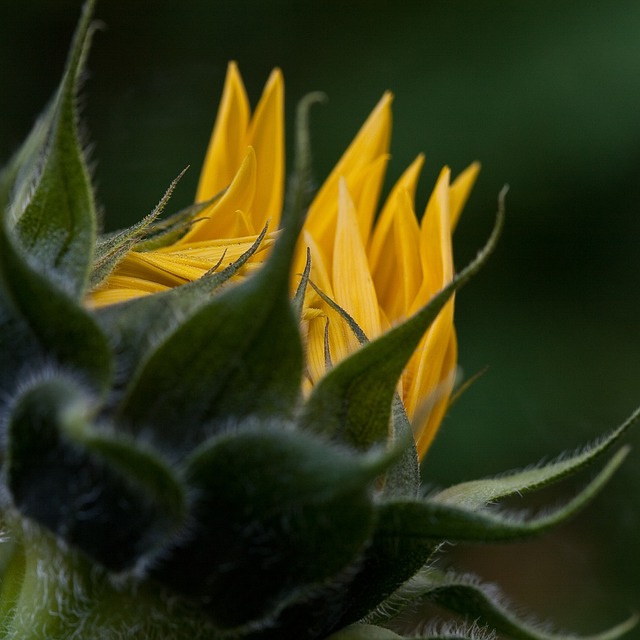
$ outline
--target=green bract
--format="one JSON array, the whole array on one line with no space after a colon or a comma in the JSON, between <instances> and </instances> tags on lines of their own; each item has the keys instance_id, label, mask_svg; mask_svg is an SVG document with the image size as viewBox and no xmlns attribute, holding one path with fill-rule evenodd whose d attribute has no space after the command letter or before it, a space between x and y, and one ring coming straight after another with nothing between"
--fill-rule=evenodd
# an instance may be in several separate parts
<instances>
[{"instance_id":1,"label":"green bract","mask_svg":"<svg viewBox=\"0 0 640 640\"><path fill-rule=\"evenodd\" d=\"M465 542L510 540L538 534L578 512L602 487L627 454L624 448L603 460L637 416L597 443L542 467L487 480L465 483L423 498L410 427L395 385L415 346L452 294L475 274L495 246L503 215L479 257L412 318L370 343L346 315L363 347L331 369L304 400L301 391L303 353L299 332L300 305L309 270L293 300L289 296L290 265L308 196L306 117L310 101L303 102L299 116L298 157L280 237L265 266L239 284L224 286L262 241L227 269L170 291L91 311L83 303L88 286L103 279L131 247L173 237L198 210L157 222L175 183L152 214L126 231L97 237L93 194L77 132L76 90L91 35L91 2L83 13L60 88L28 139L0 175L0 422L2 429L2 513L5 537L0 547L0 639L227 639L398 639L393 622L402 610L427 599L466 618L456 637L472 637L474 623L513 638L546 640L559 637L518 620L490 590L473 578L437 569L433 562L444 541ZM596 461L603 468L578 496L556 510L524 519L491 506L498 499L544 487ZM597 637L615 638L633 625L633 620ZM455 637L447 631L422 637Z\"/></svg>"}]
</instances>

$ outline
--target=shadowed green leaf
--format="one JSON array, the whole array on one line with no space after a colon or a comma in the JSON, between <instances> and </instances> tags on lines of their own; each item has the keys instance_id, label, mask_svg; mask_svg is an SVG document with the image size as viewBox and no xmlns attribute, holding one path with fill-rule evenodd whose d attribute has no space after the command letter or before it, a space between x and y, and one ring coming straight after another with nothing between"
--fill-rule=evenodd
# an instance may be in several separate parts
<instances>
[{"instance_id":1,"label":"shadowed green leaf","mask_svg":"<svg viewBox=\"0 0 640 640\"><path fill-rule=\"evenodd\" d=\"M322 433L361 449L365 449L388 438L392 402L398 379L420 340L440 311L456 290L471 279L483 265L495 247L503 224L504 215L501 201L495 227L487 243L476 259L435 296L430 301L423 309L407 320L361 348L338 364L323 377L314 388L304 408L301 421L305 428Z\"/></svg>"},{"instance_id":2,"label":"shadowed green leaf","mask_svg":"<svg viewBox=\"0 0 640 640\"><path fill-rule=\"evenodd\" d=\"M76 105L78 80L85 60L92 32L90 27L93 2L87 2L74 38L62 82L51 107L51 115L46 115L39 126L46 127L46 136L43 131L28 139L30 147L40 142L41 150L29 149L27 164L32 164L31 159L39 155L41 164L37 170L29 168L29 179L36 178L30 186L31 191L22 211L15 211L17 234L21 244L39 270L50 279L54 280L76 299L81 297L86 286L93 255L96 225L93 195L83 153L78 138Z\"/></svg>"},{"instance_id":3,"label":"shadowed green leaf","mask_svg":"<svg viewBox=\"0 0 640 640\"><path fill-rule=\"evenodd\" d=\"M443 490L430 498L433 501L455 505L471 509L477 509L499 499L518 494L528 493L559 481L581 470L586 466L599 460L640 418L640 409L632 414L623 424L609 434L582 448L572 455L564 454L554 461L544 465L504 475L500 477L462 483Z\"/></svg>"},{"instance_id":4,"label":"shadowed green leaf","mask_svg":"<svg viewBox=\"0 0 640 640\"><path fill-rule=\"evenodd\" d=\"M193 513L198 523L191 538L175 548L167 559L152 573L153 577L182 594L198 600L220 627L232 628L274 616L283 605L301 591L337 577L357 559L371 532L374 514L371 492L372 481L392 462L389 456L358 456L328 445L314 436L259 423L253 429L219 436L199 448L188 463L188 478L197 498Z\"/></svg>"},{"instance_id":5,"label":"shadowed green leaf","mask_svg":"<svg viewBox=\"0 0 640 640\"><path fill-rule=\"evenodd\" d=\"M95 410L91 401L77 384L62 375L52 376L25 387L15 400L7 418L7 452L4 473L14 504L23 515L40 523L67 542L75 545L104 566L114 571L129 569L153 556L178 534L186 522L186 493L173 471L150 450L140 450L130 441L96 428L92 423Z\"/></svg>"}]
</instances>

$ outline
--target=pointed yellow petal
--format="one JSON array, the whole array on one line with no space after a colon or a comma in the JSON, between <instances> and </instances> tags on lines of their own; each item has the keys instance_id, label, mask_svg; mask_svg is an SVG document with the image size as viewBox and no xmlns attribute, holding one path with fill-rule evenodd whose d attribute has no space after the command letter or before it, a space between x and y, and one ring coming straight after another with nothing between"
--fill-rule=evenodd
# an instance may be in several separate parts
<instances>
[{"instance_id":1,"label":"pointed yellow petal","mask_svg":"<svg viewBox=\"0 0 640 640\"><path fill-rule=\"evenodd\" d=\"M346 180L342 179L339 184L339 198L338 215L333 258L333 284L336 302L349 313L368 337L373 340L381 332L378 302L365 251L360 235L356 211L347 188Z\"/></svg>"},{"instance_id":2,"label":"pointed yellow petal","mask_svg":"<svg viewBox=\"0 0 640 640\"><path fill-rule=\"evenodd\" d=\"M398 205L394 222L394 248L396 283L394 290L388 291L389 302L387 315L394 321L406 317L422 283L422 270L420 258L420 245L419 240L420 230L414 210L412 200L407 191L403 190L398 196Z\"/></svg>"},{"instance_id":3,"label":"pointed yellow petal","mask_svg":"<svg viewBox=\"0 0 640 640\"><path fill-rule=\"evenodd\" d=\"M187 233L176 245L198 241L233 237L233 233L237 226L238 211L249 211L253 203L256 185L256 156L254 150L249 146L245 157L230 185L223 195L211 204L199 214L198 219L191 227Z\"/></svg>"},{"instance_id":4,"label":"pointed yellow petal","mask_svg":"<svg viewBox=\"0 0 640 640\"><path fill-rule=\"evenodd\" d=\"M375 271L372 267L372 275L379 302L390 322L394 324L399 320L405 318L420 288L422 280L422 271L419 241L420 232L411 197L407 190L395 191L393 202L389 202L385 212L392 223L391 228L382 227L387 233L384 239L380 232L377 237L378 245L382 252Z\"/></svg>"},{"instance_id":5,"label":"pointed yellow petal","mask_svg":"<svg viewBox=\"0 0 640 640\"><path fill-rule=\"evenodd\" d=\"M326 258L321 249L311 234L304 229L302 234L305 247L309 249L311 263L310 278L312 282L322 290L325 294L333 299L334 295L330 277L328 272ZM308 296L314 295L313 290L308 290Z\"/></svg>"},{"instance_id":6,"label":"pointed yellow petal","mask_svg":"<svg viewBox=\"0 0 640 640\"><path fill-rule=\"evenodd\" d=\"M284 82L280 69L275 69L271 74L254 114L248 131L248 143L255 149L257 160L257 174L255 198L252 213L253 225L255 229L262 229L268 220L271 219L271 229L276 229L279 224L282 206L285 174L284 141Z\"/></svg>"},{"instance_id":7,"label":"pointed yellow petal","mask_svg":"<svg viewBox=\"0 0 640 640\"><path fill-rule=\"evenodd\" d=\"M309 286L305 298L305 306L302 317L307 319L306 325L307 343L307 365L309 377L315 384L326 372L324 339L326 323L329 319L329 351L334 364L345 358L354 347L350 341L351 331L347 326L343 318L321 299L313 289ZM335 300L333 290L324 257L320 248L308 232L303 232L304 241L309 248L311 257L311 266L310 279L325 295Z\"/></svg>"},{"instance_id":8,"label":"pointed yellow petal","mask_svg":"<svg viewBox=\"0 0 640 640\"><path fill-rule=\"evenodd\" d=\"M423 458L432 442L438 430L447 409L455 381L455 370L457 359L457 341L455 331L452 330L441 368L439 387L430 410L420 422L414 425L416 429L416 441L419 459Z\"/></svg>"},{"instance_id":9,"label":"pointed yellow petal","mask_svg":"<svg viewBox=\"0 0 640 640\"><path fill-rule=\"evenodd\" d=\"M391 129L391 108L392 95L386 92L316 195L310 207L305 223L305 228L311 232L318 243L330 254L332 250L333 240L337 216L338 184L341 177L345 177L350 189L359 190L353 182L355 177L380 157L388 154Z\"/></svg>"},{"instance_id":10,"label":"pointed yellow petal","mask_svg":"<svg viewBox=\"0 0 640 640\"><path fill-rule=\"evenodd\" d=\"M246 152L246 134L249 121L250 110L246 92L235 62L229 62L223 93L212 135L209 144L199 182L196 195L196 202L201 202L212 198L231 183L239 167Z\"/></svg>"},{"instance_id":11,"label":"pointed yellow petal","mask_svg":"<svg viewBox=\"0 0 640 640\"><path fill-rule=\"evenodd\" d=\"M450 282L453 276L453 263L451 239L449 199L449 183L450 171L446 166L441 172L430 198L420 225L420 254L422 266L423 279L421 287L411 308L411 313L415 313L420 308L436 293L446 284Z\"/></svg>"},{"instance_id":12,"label":"pointed yellow petal","mask_svg":"<svg viewBox=\"0 0 640 640\"><path fill-rule=\"evenodd\" d=\"M367 247L370 237L374 218L377 208L387 166L390 156L386 154L381 156L369 165L356 173L347 181L349 191L358 213L358 224L363 245Z\"/></svg>"},{"instance_id":13,"label":"pointed yellow petal","mask_svg":"<svg viewBox=\"0 0 640 640\"><path fill-rule=\"evenodd\" d=\"M457 223L479 173L480 169L480 163L474 162L461 173L456 178L451 185L449 193L450 211L450 224L452 232L456 229Z\"/></svg>"},{"instance_id":14,"label":"pointed yellow petal","mask_svg":"<svg viewBox=\"0 0 640 640\"><path fill-rule=\"evenodd\" d=\"M400 191L404 189L408 192L412 203L414 202L417 183L424 162L424 158L423 154L419 154L413 162L405 171L396 183L390 193L375 226L368 251L369 260L372 272L375 272L386 244L392 232L394 215L394 209L396 205L395 199Z\"/></svg>"},{"instance_id":15,"label":"pointed yellow petal","mask_svg":"<svg viewBox=\"0 0 640 640\"><path fill-rule=\"evenodd\" d=\"M442 370L453 327L453 318L454 304L451 300L442 310L422 340L418 348L412 357L405 371L405 398L405 405L408 415L412 417L421 403L433 397L437 400L441 393L440 384L442 376Z\"/></svg>"}]
</instances>

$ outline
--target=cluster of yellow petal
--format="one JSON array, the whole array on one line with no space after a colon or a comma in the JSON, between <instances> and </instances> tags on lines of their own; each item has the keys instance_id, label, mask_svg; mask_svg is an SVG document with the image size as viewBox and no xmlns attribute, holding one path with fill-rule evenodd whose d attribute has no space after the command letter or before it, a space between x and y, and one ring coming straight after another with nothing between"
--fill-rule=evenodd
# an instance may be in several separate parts
<instances>
[{"instance_id":1,"label":"cluster of yellow petal","mask_svg":"<svg viewBox=\"0 0 640 640\"><path fill-rule=\"evenodd\" d=\"M181 239L166 247L145 252L133 251L127 254L107 280L89 294L88 305L98 307L176 287L199 278L224 258L224 266L233 262L249 249L268 221L271 231L243 270L244 274L256 268L265 259L280 220L284 188L284 85L281 70L273 70L257 108L251 118L249 101L236 65L230 63L216 122L200 177L196 198L197 203L215 200L198 214L198 219Z\"/></svg>"},{"instance_id":2,"label":"cluster of yellow petal","mask_svg":"<svg viewBox=\"0 0 640 640\"><path fill-rule=\"evenodd\" d=\"M382 98L316 196L309 211L301 239L301 248L309 246L311 254L311 280L353 318L370 340L415 313L452 279L454 273L451 236L479 170L477 162L471 165L451 183L448 167L442 170L419 224L414 207L416 186L424 159L420 154L392 188L375 224L374 219L388 159L391 124L391 94L387 93ZM403 374L399 390L409 417L413 420L419 455L423 456L432 440L445 412L453 386L457 357L457 346L453 320L454 301L450 300L423 338ZM327 360L324 343L325 326L327 331L331 361L336 363L358 347L357 339L340 315L311 289L306 299L304 320L306 325L308 376L312 385L324 374Z\"/></svg>"},{"instance_id":3,"label":"cluster of yellow petal","mask_svg":"<svg viewBox=\"0 0 640 640\"><path fill-rule=\"evenodd\" d=\"M419 224L414 208L415 190L424 158L420 154L394 185L374 225L389 154L392 95L384 95L313 200L300 239L292 274L301 274L309 248L311 256L311 281L352 317L370 340L417 311L454 276L451 235L480 168L474 163L451 182L449 168L443 168ZM268 221L271 233L248 267L256 268L265 257L281 215L284 179L283 77L278 69L272 73L253 115L236 64L230 63L222 98L195 199L201 203L222 192L200 215L185 236L171 246L148 252L130 252L100 289L91 294L90 303L97 306L158 291L198 278L219 261L226 249L225 265L238 258ZM409 417L414 421L419 455L425 453L443 417L453 387L458 348L453 322L454 300L442 309L403 373L399 389ZM307 357L306 386L312 385L324 375L328 358L334 365L358 347L358 341L342 316L323 300L312 288L308 288L303 311L303 328ZM329 354L325 346L325 330L328 336Z\"/></svg>"}]
</instances>

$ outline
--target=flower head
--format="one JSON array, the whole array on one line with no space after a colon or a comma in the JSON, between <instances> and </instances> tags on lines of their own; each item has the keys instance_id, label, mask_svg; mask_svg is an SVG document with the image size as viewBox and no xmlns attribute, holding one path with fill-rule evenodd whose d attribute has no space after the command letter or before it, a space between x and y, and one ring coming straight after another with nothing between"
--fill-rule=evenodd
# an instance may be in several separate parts
<instances>
[{"instance_id":1,"label":"flower head","mask_svg":"<svg viewBox=\"0 0 640 640\"><path fill-rule=\"evenodd\" d=\"M451 235L480 167L474 163L451 184L449 168L443 169L419 224L413 199L424 158L420 154L393 187L374 224L389 156L392 94L386 92L310 204L294 262L293 275L303 272L308 248L311 258L310 280L318 290L336 304L330 305L315 288L309 288L305 297L302 322L307 354L304 385L308 388L323 376L329 363L337 363L360 346L358 340L345 318L346 312L370 340L417 311L454 276ZM148 251L130 251L103 284L91 293L89 303L98 306L163 290L197 279L215 266L236 260L255 240L259 232L268 225L267 237L242 272L257 268L265 258L281 217L284 177L284 89L281 71L273 70L253 115L235 62L229 65L218 113L198 185L195 202L205 204L182 237L170 245ZM409 416L415 420L419 454L424 455L444 414L452 390L457 354L452 301L444 308L425 336L406 369L398 386Z\"/></svg>"}]
</instances>

